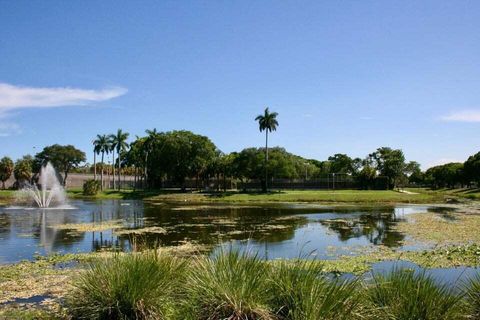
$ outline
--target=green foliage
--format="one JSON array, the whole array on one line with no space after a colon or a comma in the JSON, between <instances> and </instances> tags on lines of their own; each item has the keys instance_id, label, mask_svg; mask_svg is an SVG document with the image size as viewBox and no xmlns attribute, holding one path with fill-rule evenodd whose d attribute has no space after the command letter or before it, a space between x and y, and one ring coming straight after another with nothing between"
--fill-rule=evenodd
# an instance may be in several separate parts
<instances>
[{"instance_id":1,"label":"green foliage","mask_svg":"<svg viewBox=\"0 0 480 320\"><path fill-rule=\"evenodd\" d=\"M269 306L269 299L270 295L267 283L269 267L256 256L250 256L234 251L219 254L211 258L201 258L196 262L195 267L189 274L187 293L189 299L186 304L192 319L274 319L274 315Z\"/></svg>"},{"instance_id":2,"label":"green foliage","mask_svg":"<svg viewBox=\"0 0 480 320\"><path fill-rule=\"evenodd\" d=\"M429 168L425 173L425 179L432 187L439 188L447 187L454 188L457 184L464 185L464 165L461 163L448 163L446 164Z\"/></svg>"},{"instance_id":3,"label":"green foliage","mask_svg":"<svg viewBox=\"0 0 480 320\"><path fill-rule=\"evenodd\" d=\"M89 268L80 274L74 284L74 289L67 300L67 304L74 317L80 319L167 319L174 311L174 304L179 299L185 268L185 264L176 258L164 255L159 255L155 252L147 252L140 254L117 255L112 258L99 260L89 264Z\"/></svg>"},{"instance_id":4,"label":"green foliage","mask_svg":"<svg viewBox=\"0 0 480 320\"><path fill-rule=\"evenodd\" d=\"M3 189L5 189L5 182L9 179L13 172L14 168L14 164L12 160L8 157L3 157L0 161L0 180L2 184Z\"/></svg>"},{"instance_id":5,"label":"green foliage","mask_svg":"<svg viewBox=\"0 0 480 320\"><path fill-rule=\"evenodd\" d=\"M277 311L278 319L306 320L327 319L357 319L360 315L358 287L356 281L349 281L329 280L322 271L322 266L314 263L311 261L299 259L292 262L282 261L275 264L273 275L270 279L273 309Z\"/></svg>"},{"instance_id":6,"label":"green foliage","mask_svg":"<svg viewBox=\"0 0 480 320\"><path fill-rule=\"evenodd\" d=\"M97 195L101 188L101 184L100 181L99 181L91 179L86 181L85 182L83 185L83 195L88 196L92 196Z\"/></svg>"},{"instance_id":7,"label":"green foliage","mask_svg":"<svg viewBox=\"0 0 480 320\"><path fill-rule=\"evenodd\" d=\"M334 173L355 174L357 173L361 164L361 159L358 158L354 159L350 158L347 154L336 154L329 157L328 160L330 163L330 172Z\"/></svg>"},{"instance_id":8,"label":"green foliage","mask_svg":"<svg viewBox=\"0 0 480 320\"><path fill-rule=\"evenodd\" d=\"M376 165L376 169L379 173L379 175L386 177L388 180L388 186L390 189L394 188L397 184L399 179L404 177L406 165L405 162L405 158L402 150L398 149L392 149L388 147L382 147L378 149L373 153L368 156L375 161Z\"/></svg>"},{"instance_id":9,"label":"green foliage","mask_svg":"<svg viewBox=\"0 0 480 320\"><path fill-rule=\"evenodd\" d=\"M32 171L34 159L29 155L27 155L17 160L14 167L14 176L17 181L17 185L19 186L24 183L29 182L31 180L33 173Z\"/></svg>"},{"instance_id":10,"label":"green foliage","mask_svg":"<svg viewBox=\"0 0 480 320\"><path fill-rule=\"evenodd\" d=\"M433 279L424 273L415 273L411 270L403 269L394 270L386 275L374 274L372 284L368 286L365 293L367 302L371 304L371 314L376 316L377 319L410 319L427 320L454 319L459 317L461 311L460 306L461 296L454 294L452 290L445 285L438 285L434 283Z\"/></svg>"},{"instance_id":11,"label":"green foliage","mask_svg":"<svg viewBox=\"0 0 480 320\"><path fill-rule=\"evenodd\" d=\"M258 115L255 119L255 121L258 121L260 131L264 131L264 130L269 132L276 131L278 124L277 118L278 114L277 112L270 112L268 107L264 110L264 114Z\"/></svg>"},{"instance_id":12,"label":"green foliage","mask_svg":"<svg viewBox=\"0 0 480 320\"><path fill-rule=\"evenodd\" d=\"M305 159L287 152L284 148L275 147L269 149L269 161L267 167L270 176L275 179L298 179L305 178L306 175L311 177L318 175L319 169L316 165ZM264 148L247 148L233 156L232 163L232 175L240 180L249 179L262 179L264 175Z\"/></svg>"},{"instance_id":13,"label":"green foliage","mask_svg":"<svg viewBox=\"0 0 480 320\"><path fill-rule=\"evenodd\" d=\"M166 177L182 185L187 177L194 177L202 175L207 169L211 161L216 155L217 148L207 137L195 134L189 131L170 131L172 132L158 133L149 137L140 144L144 144L139 148L144 148L143 152L135 148L134 151L140 154L131 158L136 159L145 159L142 155L148 155L148 161L139 161L138 166L147 166L149 183L153 186L160 186L163 179Z\"/></svg>"},{"instance_id":14,"label":"green foliage","mask_svg":"<svg viewBox=\"0 0 480 320\"><path fill-rule=\"evenodd\" d=\"M475 154L471 156L470 156L464 164L464 171L467 182L475 181L476 183L480 185L480 152L479 152Z\"/></svg>"},{"instance_id":15,"label":"green foliage","mask_svg":"<svg viewBox=\"0 0 480 320\"><path fill-rule=\"evenodd\" d=\"M408 177L408 181L413 184L420 185L424 183L425 181L425 176L423 172L421 170L420 165L418 162L414 161L410 161L406 166L406 170L405 170Z\"/></svg>"},{"instance_id":16,"label":"green foliage","mask_svg":"<svg viewBox=\"0 0 480 320\"><path fill-rule=\"evenodd\" d=\"M66 182L68 175L72 168L77 167L80 163L85 161L86 157L84 152L75 148L75 147L71 145L66 145L64 146L57 144L45 147L40 153L36 154L35 159L39 164L43 165L49 162L58 170L64 173L63 184Z\"/></svg>"}]
</instances>

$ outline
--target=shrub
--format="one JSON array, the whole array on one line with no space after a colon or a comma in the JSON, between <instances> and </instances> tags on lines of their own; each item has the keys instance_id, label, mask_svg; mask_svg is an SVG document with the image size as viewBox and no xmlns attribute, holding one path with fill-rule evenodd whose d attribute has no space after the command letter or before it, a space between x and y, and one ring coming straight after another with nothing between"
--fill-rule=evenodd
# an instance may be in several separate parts
<instances>
[{"instance_id":1,"label":"shrub","mask_svg":"<svg viewBox=\"0 0 480 320\"><path fill-rule=\"evenodd\" d=\"M90 264L86 271L80 273L74 284L74 290L67 299L67 306L74 317L78 319L162 319L167 318L175 311L173 305L181 294L181 287L185 266L183 262L171 256L159 255L153 251L137 254L116 255L112 258L99 260Z\"/></svg>"},{"instance_id":2,"label":"shrub","mask_svg":"<svg viewBox=\"0 0 480 320\"><path fill-rule=\"evenodd\" d=\"M396 269L386 275L374 275L373 279L373 283L366 291L366 299L370 306L372 314L376 314L378 319L430 319L434 320L445 319L459 318L461 296L454 294L451 289L444 285L436 285L431 277L428 276L423 272L415 274L413 271L404 269Z\"/></svg>"},{"instance_id":3,"label":"shrub","mask_svg":"<svg viewBox=\"0 0 480 320\"><path fill-rule=\"evenodd\" d=\"M465 289L466 299L469 314L472 319L480 319L480 274L477 274L468 284Z\"/></svg>"},{"instance_id":4,"label":"shrub","mask_svg":"<svg viewBox=\"0 0 480 320\"><path fill-rule=\"evenodd\" d=\"M268 306L269 296L267 281L269 267L255 255L251 256L234 251L221 253L211 258L198 258L189 276L187 292L189 298L186 308L190 319L229 319L233 320L264 319L276 319Z\"/></svg>"},{"instance_id":5,"label":"shrub","mask_svg":"<svg viewBox=\"0 0 480 320\"><path fill-rule=\"evenodd\" d=\"M101 188L101 186L100 182L96 180L90 179L91 180L87 180L83 185L83 194L87 196L92 196L96 195Z\"/></svg>"},{"instance_id":6,"label":"shrub","mask_svg":"<svg viewBox=\"0 0 480 320\"><path fill-rule=\"evenodd\" d=\"M358 310L359 302L359 297L357 293L358 286L356 281L341 281L337 279L328 279L319 266L311 261L303 260L296 260L294 261L283 261L275 265L274 274L271 279L272 291L272 304L277 311L279 319L305 320L328 319L358 319L360 315Z\"/></svg>"}]
</instances>

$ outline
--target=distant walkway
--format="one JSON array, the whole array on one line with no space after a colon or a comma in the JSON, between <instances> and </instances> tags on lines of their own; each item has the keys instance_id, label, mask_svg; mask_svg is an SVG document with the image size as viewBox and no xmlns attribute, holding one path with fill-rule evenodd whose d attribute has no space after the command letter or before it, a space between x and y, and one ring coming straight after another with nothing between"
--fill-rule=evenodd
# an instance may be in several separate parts
<instances>
[{"instance_id":1,"label":"distant walkway","mask_svg":"<svg viewBox=\"0 0 480 320\"><path fill-rule=\"evenodd\" d=\"M420 193L408 191L403 189L398 189L397 191L401 193L409 194L410 195L415 195Z\"/></svg>"}]
</instances>

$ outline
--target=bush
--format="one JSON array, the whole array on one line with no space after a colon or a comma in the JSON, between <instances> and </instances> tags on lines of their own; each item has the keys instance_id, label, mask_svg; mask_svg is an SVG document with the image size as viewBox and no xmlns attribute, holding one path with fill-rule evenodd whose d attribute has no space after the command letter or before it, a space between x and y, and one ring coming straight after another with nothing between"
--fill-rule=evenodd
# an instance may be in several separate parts
<instances>
[{"instance_id":1,"label":"bush","mask_svg":"<svg viewBox=\"0 0 480 320\"><path fill-rule=\"evenodd\" d=\"M436 285L431 277L427 276L424 272L416 274L410 270L394 270L385 276L383 275L374 275L373 279L373 283L366 291L366 295L367 303L370 303L371 315L377 315L377 319L421 319L426 320L430 319L435 320L459 318L460 308L461 296L455 294L445 285Z\"/></svg>"},{"instance_id":2,"label":"bush","mask_svg":"<svg viewBox=\"0 0 480 320\"><path fill-rule=\"evenodd\" d=\"M255 255L251 256L234 251L221 253L211 258L199 258L189 276L187 292L189 299L186 303L186 311L191 319L262 319L266 320L275 318L268 305L270 294L267 287L267 279L269 271L269 267Z\"/></svg>"},{"instance_id":3,"label":"bush","mask_svg":"<svg viewBox=\"0 0 480 320\"><path fill-rule=\"evenodd\" d=\"M92 196L96 195L101 188L101 186L100 181L95 180L91 179L92 180L87 180L83 185L83 194L87 196Z\"/></svg>"},{"instance_id":4,"label":"bush","mask_svg":"<svg viewBox=\"0 0 480 320\"><path fill-rule=\"evenodd\" d=\"M185 264L175 257L160 255L153 251L137 254L117 255L113 258L99 260L90 264L86 271L82 272L74 283L74 290L67 299L67 305L74 318L81 319L162 319L167 318L176 311L174 305L181 294Z\"/></svg>"},{"instance_id":5,"label":"bush","mask_svg":"<svg viewBox=\"0 0 480 320\"><path fill-rule=\"evenodd\" d=\"M283 261L276 265L274 270L274 274L271 279L273 298L272 304L278 312L279 319L305 320L328 319L356 319L360 318L359 309L359 298L357 281L341 281L337 279L328 279L319 266L307 260L296 260L292 262Z\"/></svg>"}]
</instances>

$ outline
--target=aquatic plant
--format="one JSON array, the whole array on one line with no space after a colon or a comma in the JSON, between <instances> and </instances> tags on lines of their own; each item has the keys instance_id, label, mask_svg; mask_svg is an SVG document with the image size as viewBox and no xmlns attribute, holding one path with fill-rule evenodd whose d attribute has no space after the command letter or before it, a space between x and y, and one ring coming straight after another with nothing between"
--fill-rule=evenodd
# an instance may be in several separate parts
<instances>
[{"instance_id":1,"label":"aquatic plant","mask_svg":"<svg viewBox=\"0 0 480 320\"><path fill-rule=\"evenodd\" d=\"M349 281L336 279L329 279L322 271L321 265L305 260L298 259L293 262L283 261L275 265L273 274L270 280L272 299L271 303L277 311L279 319L305 320L328 319L358 319L360 315L358 287L356 280Z\"/></svg>"},{"instance_id":2,"label":"aquatic plant","mask_svg":"<svg viewBox=\"0 0 480 320\"><path fill-rule=\"evenodd\" d=\"M453 289L446 286L435 284L434 280L423 272L415 273L414 271L406 269L395 269L386 275L378 274L374 274L372 283L367 285L365 292L365 303L370 310L370 314L369 318L386 319L413 319L434 320L459 318L461 310L461 295L453 294Z\"/></svg>"},{"instance_id":3,"label":"aquatic plant","mask_svg":"<svg viewBox=\"0 0 480 320\"><path fill-rule=\"evenodd\" d=\"M88 268L80 274L73 284L74 289L67 299L67 305L74 318L81 319L167 319L174 309L174 303L181 294L181 285L185 268L185 263L178 259L167 255L159 255L153 251L138 254L116 255L112 258L99 260L89 264Z\"/></svg>"},{"instance_id":4,"label":"aquatic plant","mask_svg":"<svg viewBox=\"0 0 480 320\"><path fill-rule=\"evenodd\" d=\"M189 275L188 280L187 294L189 298L186 304L185 313L192 319L229 319L233 320L264 319L276 319L269 306L270 294L267 282L270 267L256 256L231 250L212 257L197 258Z\"/></svg>"}]
</instances>

